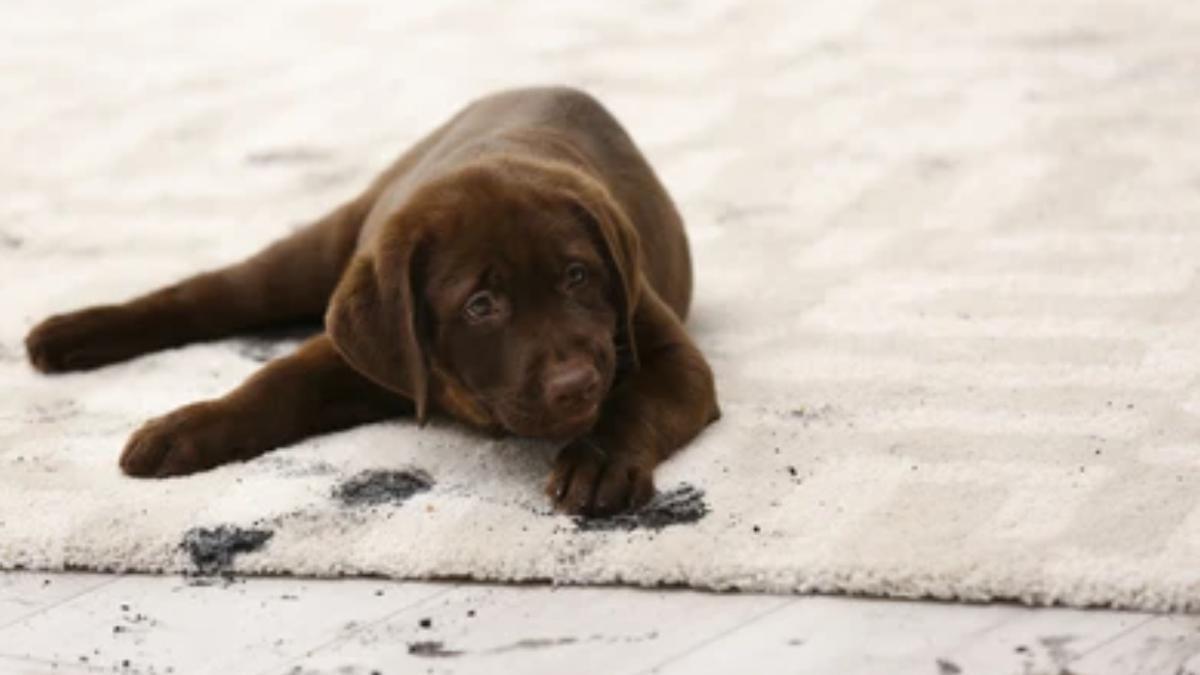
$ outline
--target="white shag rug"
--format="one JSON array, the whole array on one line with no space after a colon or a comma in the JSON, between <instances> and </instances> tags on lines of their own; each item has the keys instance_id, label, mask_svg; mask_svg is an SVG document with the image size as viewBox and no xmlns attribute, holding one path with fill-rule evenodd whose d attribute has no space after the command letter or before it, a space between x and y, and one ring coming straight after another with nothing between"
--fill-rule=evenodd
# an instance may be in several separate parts
<instances>
[{"instance_id":1,"label":"white shag rug","mask_svg":"<svg viewBox=\"0 0 1200 675\"><path fill-rule=\"evenodd\" d=\"M81 1L0 4L0 186L0 567L438 577L831 592L1186 610L1200 608L1200 93L1200 5L1193 2L828 1L731 3L675 2L637 12L617 3L350 3L121 0L103 8ZM724 418L656 475L664 496L655 515L590 527L550 513L540 491L553 449L524 442L484 440L443 421L421 431L402 421L321 437L252 462L177 481L147 482L122 478L115 462L126 437L146 418L227 390L296 340L238 339L168 351L91 373L43 378L25 364L22 335L46 314L126 297L245 255L351 194L399 151L472 97L496 88L535 83L570 83L592 90L627 124L676 197L691 231L698 281L692 329L717 371Z\"/></svg>"}]
</instances>

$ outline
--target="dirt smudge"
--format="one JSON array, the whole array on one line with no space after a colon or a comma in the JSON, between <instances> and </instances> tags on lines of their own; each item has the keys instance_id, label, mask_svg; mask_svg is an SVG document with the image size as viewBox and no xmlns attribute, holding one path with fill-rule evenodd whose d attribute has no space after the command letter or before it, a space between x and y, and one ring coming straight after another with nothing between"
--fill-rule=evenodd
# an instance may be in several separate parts
<instances>
[{"instance_id":1,"label":"dirt smudge","mask_svg":"<svg viewBox=\"0 0 1200 675\"><path fill-rule=\"evenodd\" d=\"M430 490L433 485L432 479L423 471L397 471L371 470L359 473L336 486L333 491L333 497L343 505L349 507L375 506L383 504L402 504L415 495Z\"/></svg>"},{"instance_id":2,"label":"dirt smudge","mask_svg":"<svg viewBox=\"0 0 1200 675\"><path fill-rule=\"evenodd\" d=\"M439 641L420 641L407 644L408 653L414 656L426 658L442 658L455 657L461 655L462 651L450 650L445 648L443 642Z\"/></svg>"},{"instance_id":3,"label":"dirt smudge","mask_svg":"<svg viewBox=\"0 0 1200 675\"><path fill-rule=\"evenodd\" d=\"M274 535L273 531L262 529L245 529L234 526L223 525L213 528L192 528L185 533L180 546L189 556L193 565L198 573L204 575L213 575L225 572L231 567L235 558L239 555L256 551L262 548Z\"/></svg>"},{"instance_id":4,"label":"dirt smudge","mask_svg":"<svg viewBox=\"0 0 1200 675\"><path fill-rule=\"evenodd\" d=\"M628 531L644 529L657 531L669 526L696 523L707 515L709 510L702 490L690 484L684 483L668 491L656 494L654 498L640 510L630 513L600 518L576 518L577 529L583 531Z\"/></svg>"}]
</instances>

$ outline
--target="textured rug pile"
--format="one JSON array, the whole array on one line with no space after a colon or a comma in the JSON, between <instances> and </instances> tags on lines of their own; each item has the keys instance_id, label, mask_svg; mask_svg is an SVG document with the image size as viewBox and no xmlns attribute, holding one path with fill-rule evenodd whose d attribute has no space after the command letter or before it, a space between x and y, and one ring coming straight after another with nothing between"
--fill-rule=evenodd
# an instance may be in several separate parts
<instances>
[{"instance_id":1,"label":"textured rug pile","mask_svg":"<svg viewBox=\"0 0 1200 675\"><path fill-rule=\"evenodd\" d=\"M0 6L0 186L0 567L542 580L797 592L812 591L1168 609L1200 609L1200 85L1200 5L1189 2L868 2L661 3L638 12L614 3L346 3L123 0L110 5L16 2ZM661 496L641 515L591 524L551 514L540 490L554 447L481 438L442 421L422 430L398 421L314 439L252 462L177 481L141 482L121 477L115 461L126 437L146 418L225 391L297 342L294 336L255 336L172 350L86 374L42 378L26 365L21 338L44 315L129 296L246 255L353 193L395 154L471 98L492 89L535 83L567 83L590 89L623 120L660 172L688 221L699 282L691 329L717 370L724 419L656 475Z\"/></svg>"}]
</instances>

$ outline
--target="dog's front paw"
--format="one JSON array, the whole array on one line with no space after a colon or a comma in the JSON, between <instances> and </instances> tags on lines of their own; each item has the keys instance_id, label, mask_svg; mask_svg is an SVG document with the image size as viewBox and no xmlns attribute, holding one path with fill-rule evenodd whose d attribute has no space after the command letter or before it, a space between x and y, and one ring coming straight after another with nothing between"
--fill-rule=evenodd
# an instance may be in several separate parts
<instances>
[{"instance_id":1,"label":"dog's front paw","mask_svg":"<svg viewBox=\"0 0 1200 675\"><path fill-rule=\"evenodd\" d=\"M558 456L546 489L557 510L573 515L594 516L606 516L640 508L654 496L653 466L630 453L616 453L607 451L598 443L586 437L573 442L563 449Z\"/></svg>"},{"instance_id":2,"label":"dog's front paw","mask_svg":"<svg viewBox=\"0 0 1200 675\"><path fill-rule=\"evenodd\" d=\"M28 356L33 366L42 372L49 373L91 369L124 358L122 346L124 317L122 308L111 306L93 308L50 317L33 328L27 336L25 342Z\"/></svg>"},{"instance_id":3,"label":"dog's front paw","mask_svg":"<svg viewBox=\"0 0 1200 675\"><path fill-rule=\"evenodd\" d=\"M128 475L138 477L165 477L185 475L207 470L231 461L249 458L261 453L254 451L254 444L234 415L217 401L193 404L146 423L128 441L119 461L121 469Z\"/></svg>"}]
</instances>

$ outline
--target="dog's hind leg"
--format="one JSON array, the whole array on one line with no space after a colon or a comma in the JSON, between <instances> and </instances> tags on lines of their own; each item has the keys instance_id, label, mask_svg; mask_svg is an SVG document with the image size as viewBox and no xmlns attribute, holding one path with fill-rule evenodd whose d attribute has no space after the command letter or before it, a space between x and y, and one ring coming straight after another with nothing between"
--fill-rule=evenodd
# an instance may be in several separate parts
<instances>
[{"instance_id":1,"label":"dog's hind leg","mask_svg":"<svg viewBox=\"0 0 1200 675\"><path fill-rule=\"evenodd\" d=\"M366 194L290 236L275 243L241 263L198 275L121 304L97 306L51 317L34 327L25 340L31 363L43 373L91 369L153 351L286 323L306 321L319 322L332 290L354 250L370 201Z\"/></svg>"}]
</instances>

